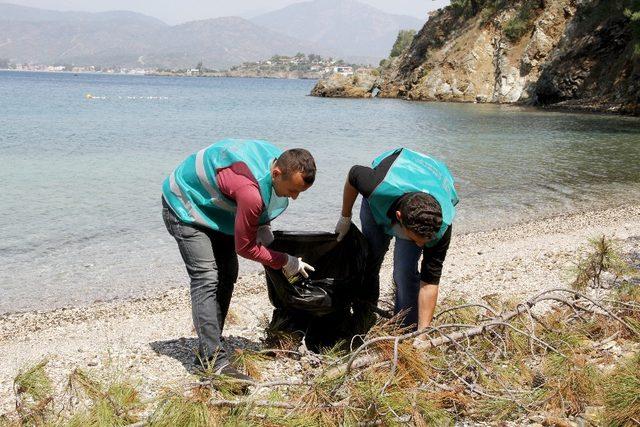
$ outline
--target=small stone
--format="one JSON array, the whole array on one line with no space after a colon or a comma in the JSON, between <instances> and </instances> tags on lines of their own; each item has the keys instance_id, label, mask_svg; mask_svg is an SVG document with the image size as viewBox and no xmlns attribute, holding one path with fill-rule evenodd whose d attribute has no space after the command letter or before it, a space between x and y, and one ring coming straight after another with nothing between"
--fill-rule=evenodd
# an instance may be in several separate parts
<instances>
[{"instance_id":1,"label":"small stone","mask_svg":"<svg viewBox=\"0 0 640 427\"><path fill-rule=\"evenodd\" d=\"M529 418L531 421L537 424L541 424L545 419L546 418L542 415L541 415L537 414L539 415L534 415Z\"/></svg>"},{"instance_id":2,"label":"small stone","mask_svg":"<svg viewBox=\"0 0 640 427\"><path fill-rule=\"evenodd\" d=\"M583 416L585 421L586 421L591 424L592 423L596 425L598 424L603 408L603 406L587 406L585 409Z\"/></svg>"}]
</instances>

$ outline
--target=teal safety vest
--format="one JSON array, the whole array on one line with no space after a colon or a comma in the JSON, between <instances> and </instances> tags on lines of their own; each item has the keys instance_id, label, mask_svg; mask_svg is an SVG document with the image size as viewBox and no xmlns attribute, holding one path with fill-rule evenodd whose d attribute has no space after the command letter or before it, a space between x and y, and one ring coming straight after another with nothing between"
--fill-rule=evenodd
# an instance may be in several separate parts
<instances>
[{"instance_id":1,"label":"teal safety vest","mask_svg":"<svg viewBox=\"0 0 640 427\"><path fill-rule=\"evenodd\" d=\"M387 214L393 203L404 194L414 192L423 192L433 196L440 205L442 212L442 225L435 238L425 245L429 247L435 245L441 238L451 224L455 215L455 205L459 202L454 186L454 180L448 169L443 163L425 155L405 148L400 148L384 152L371 163L374 168L385 158L396 153L400 153L389 169L384 179L369 196L368 201L374 218L377 224L383 226L386 234L402 237L395 232L392 220Z\"/></svg>"},{"instance_id":2,"label":"teal safety vest","mask_svg":"<svg viewBox=\"0 0 640 427\"><path fill-rule=\"evenodd\" d=\"M272 186L271 166L273 161L281 155L282 151L266 141L254 140L239 140L227 139L215 143L190 156L177 167L163 183L163 197L180 221L205 227L230 235L234 234L235 217L237 206L235 202L223 195L216 181L217 170L228 167L235 163L241 162L247 165L258 184L264 207L259 224L266 224L282 213L288 205L288 198L277 196Z\"/></svg>"}]
</instances>

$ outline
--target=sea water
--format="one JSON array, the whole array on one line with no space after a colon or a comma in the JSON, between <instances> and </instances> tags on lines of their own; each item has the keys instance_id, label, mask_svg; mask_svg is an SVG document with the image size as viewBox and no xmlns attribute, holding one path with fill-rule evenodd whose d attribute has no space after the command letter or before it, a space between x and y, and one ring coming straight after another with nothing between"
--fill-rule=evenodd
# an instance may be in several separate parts
<instances>
[{"instance_id":1,"label":"sea water","mask_svg":"<svg viewBox=\"0 0 640 427\"><path fill-rule=\"evenodd\" d=\"M0 306L0 312L53 308L98 300L150 295L171 287L187 286L187 277L175 242L167 232L161 219L161 181L188 155L222 138L266 139L282 148L305 147L315 155L318 169L315 185L290 204L290 208L272 224L274 229L332 231L340 213L342 187L351 165L368 163L381 152L404 145L445 161L459 184L459 201L455 233L494 228L502 225L576 210L606 208L640 201L640 119L607 115L548 112L511 106L413 102L379 99L327 99L308 96L315 81L297 80L153 77L88 74L0 72ZM260 265L242 261L241 274L260 270Z\"/></svg>"}]
</instances>

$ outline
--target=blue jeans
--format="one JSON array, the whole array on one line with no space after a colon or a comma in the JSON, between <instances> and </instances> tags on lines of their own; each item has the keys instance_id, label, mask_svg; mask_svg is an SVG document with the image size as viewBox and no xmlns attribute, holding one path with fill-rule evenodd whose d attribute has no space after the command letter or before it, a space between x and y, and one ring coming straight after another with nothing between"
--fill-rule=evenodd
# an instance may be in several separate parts
<instances>
[{"instance_id":1,"label":"blue jeans","mask_svg":"<svg viewBox=\"0 0 640 427\"><path fill-rule=\"evenodd\" d=\"M163 217L167 230L176 240L190 279L190 290L193 322L199 341L199 352L198 356L203 364L212 362L216 368L229 362L221 342L221 337L233 290L238 274L238 260L235 250L234 237L215 231L192 226L179 220L163 199Z\"/></svg>"},{"instance_id":2,"label":"blue jeans","mask_svg":"<svg viewBox=\"0 0 640 427\"><path fill-rule=\"evenodd\" d=\"M416 327L418 320L418 296L420 285L420 275L418 269L418 263L423 250L412 241L396 238L393 261L393 279L396 287L394 313L405 312L406 314L402 322L403 326ZM383 227L376 224L367 200L363 197L360 213L362 231L369 244L369 255L365 277L365 282L370 288L371 302L376 304L379 297L380 281L379 277L380 269L392 237L386 234Z\"/></svg>"}]
</instances>

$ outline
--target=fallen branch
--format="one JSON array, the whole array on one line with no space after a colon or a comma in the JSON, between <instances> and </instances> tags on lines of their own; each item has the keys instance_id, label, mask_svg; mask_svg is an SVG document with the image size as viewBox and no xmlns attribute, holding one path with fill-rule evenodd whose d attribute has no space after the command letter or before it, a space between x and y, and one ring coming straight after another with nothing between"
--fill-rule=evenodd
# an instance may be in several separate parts
<instances>
[{"instance_id":1,"label":"fallen branch","mask_svg":"<svg viewBox=\"0 0 640 427\"><path fill-rule=\"evenodd\" d=\"M530 309L535 305L544 301L555 301L572 308L574 311L578 309L590 312L594 311L566 299L552 294L557 292L570 293L577 300L581 298L589 302L623 325L634 333L638 334L629 324L609 310L583 294L572 290L560 288L554 288L540 293L524 303L520 303L514 310L497 316L484 322L484 323L469 330L456 332L436 339L428 338L421 347L425 350L464 339L468 339L495 329L499 327L508 327L528 337L543 346L561 355L566 357L563 353L536 337L518 329L509 324L508 321L526 312L530 313ZM422 330L395 336L385 336L373 338L362 343L357 349L353 351L346 363L332 368L327 373L328 378L337 378L341 376L348 376L352 370L361 368L378 361L381 357L377 354L360 355L374 344L384 341L402 342L423 335L428 335L437 330L433 326ZM442 325L438 328L446 327L451 325ZM480 303L480 307L487 308Z\"/></svg>"}]
</instances>

